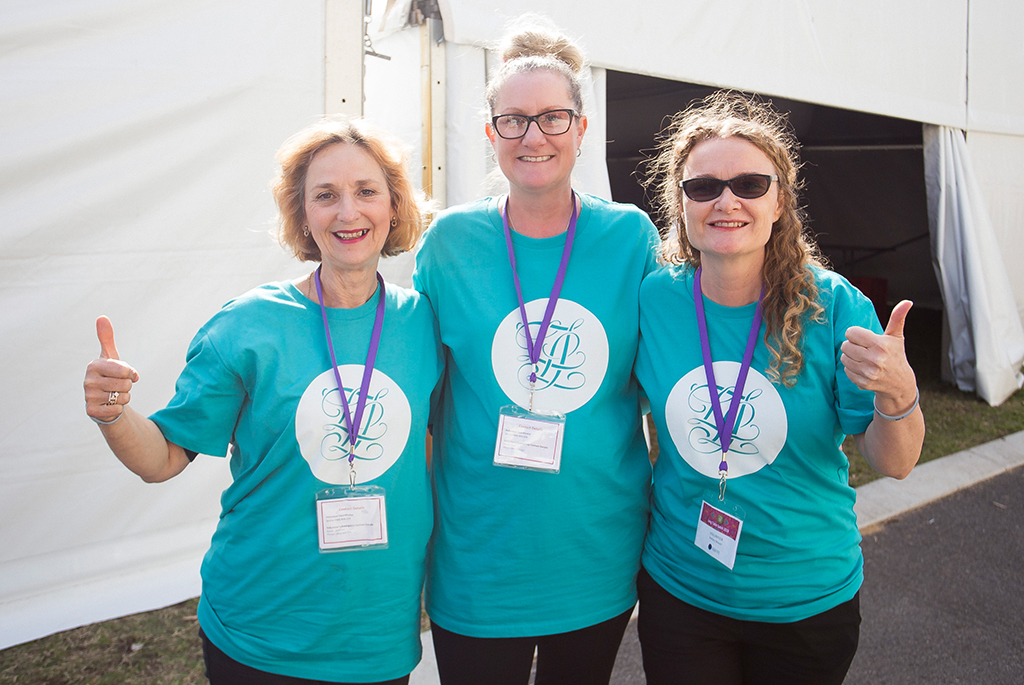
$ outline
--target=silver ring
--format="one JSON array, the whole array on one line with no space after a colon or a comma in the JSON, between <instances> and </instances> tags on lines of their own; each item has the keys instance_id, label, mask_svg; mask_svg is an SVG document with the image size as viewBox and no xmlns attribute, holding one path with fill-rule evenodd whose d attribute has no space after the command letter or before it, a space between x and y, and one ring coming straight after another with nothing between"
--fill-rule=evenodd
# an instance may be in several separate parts
<instances>
[{"instance_id":1,"label":"silver ring","mask_svg":"<svg viewBox=\"0 0 1024 685\"><path fill-rule=\"evenodd\" d=\"M116 405L119 394L116 390L111 392L109 392L109 396L108 401L104 404L109 405Z\"/></svg>"}]
</instances>

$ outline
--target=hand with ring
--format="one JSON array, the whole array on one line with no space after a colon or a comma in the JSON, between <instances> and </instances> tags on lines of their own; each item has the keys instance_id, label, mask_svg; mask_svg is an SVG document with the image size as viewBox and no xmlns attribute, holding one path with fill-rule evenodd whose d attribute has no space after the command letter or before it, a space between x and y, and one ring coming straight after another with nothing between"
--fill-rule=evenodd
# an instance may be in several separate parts
<instances>
[{"instance_id":1,"label":"hand with ring","mask_svg":"<svg viewBox=\"0 0 1024 685\"><path fill-rule=\"evenodd\" d=\"M130 392L134 383L139 380L139 374L134 368L120 360L115 343L112 325L108 317L100 316L96 322L97 335L101 346L100 356L88 364L84 384L84 389L87 415L95 422L102 425L110 425L120 418L126 405L130 402Z\"/></svg>"}]
</instances>

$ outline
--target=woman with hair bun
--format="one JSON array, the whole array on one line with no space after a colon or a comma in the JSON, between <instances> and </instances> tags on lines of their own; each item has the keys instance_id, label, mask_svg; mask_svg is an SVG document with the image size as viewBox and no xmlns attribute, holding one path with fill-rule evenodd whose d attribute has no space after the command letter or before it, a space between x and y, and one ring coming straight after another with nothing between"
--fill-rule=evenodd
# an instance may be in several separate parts
<instances>
[{"instance_id":1,"label":"woman with hair bun","mask_svg":"<svg viewBox=\"0 0 1024 685\"><path fill-rule=\"evenodd\" d=\"M436 312L448 360L442 407L433 422L436 520L425 598L443 685L526 685L536 649L538 683L606 684L635 600L635 581L647 520L651 471L642 429L637 384L631 372L637 345L639 284L656 263L657 230L642 211L572 190L572 173L587 127L581 87L582 52L558 32L542 29L519 32L506 40L501 69L486 88L491 118L485 129L509 192L443 211L426 234L417 257L414 285L429 297Z\"/></svg>"},{"instance_id":2,"label":"woman with hair bun","mask_svg":"<svg viewBox=\"0 0 1024 685\"><path fill-rule=\"evenodd\" d=\"M651 518L638 585L640 597L639 632L648 684L732 685L774 683L820 685L842 682L856 651L859 635L859 593L863 563L843 441L850 434L869 463L883 475L904 479L919 459L925 429L914 375L904 352L903 325L911 302L897 304L883 333L870 301L842 277L824 268L798 206L797 145L784 118L768 105L740 95L719 92L677 116L667 131L647 181L674 236L664 246L668 265L647 277L641 289L641 338L635 371L651 404L661 450L655 468Z\"/></svg>"}]
</instances>

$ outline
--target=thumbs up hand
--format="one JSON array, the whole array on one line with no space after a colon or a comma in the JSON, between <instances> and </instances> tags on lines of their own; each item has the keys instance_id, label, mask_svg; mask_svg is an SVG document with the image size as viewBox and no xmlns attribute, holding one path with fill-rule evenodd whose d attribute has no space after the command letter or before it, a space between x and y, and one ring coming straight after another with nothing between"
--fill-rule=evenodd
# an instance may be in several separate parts
<instances>
[{"instance_id":1,"label":"thumbs up hand","mask_svg":"<svg viewBox=\"0 0 1024 685\"><path fill-rule=\"evenodd\" d=\"M130 400L130 394L133 384L139 380L139 374L134 368L124 362L120 361L115 342L112 324L106 316L100 316L96 322L97 335L101 348L99 357L91 362L87 367L84 384L86 414L99 422L109 423L118 418Z\"/></svg>"},{"instance_id":2,"label":"thumbs up hand","mask_svg":"<svg viewBox=\"0 0 1024 685\"><path fill-rule=\"evenodd\" d=\"M916 395L916 377L906 358L903 332L907 315L913 305L909 300L902 300L894 308L884 332L880 335L859 326L850 327L846 333L847 340L841 344L841 361L850 380L860 388L875 392L877 406L882 411L896 415L903 413L914 402Z\"/></svg>"}]
</instances>

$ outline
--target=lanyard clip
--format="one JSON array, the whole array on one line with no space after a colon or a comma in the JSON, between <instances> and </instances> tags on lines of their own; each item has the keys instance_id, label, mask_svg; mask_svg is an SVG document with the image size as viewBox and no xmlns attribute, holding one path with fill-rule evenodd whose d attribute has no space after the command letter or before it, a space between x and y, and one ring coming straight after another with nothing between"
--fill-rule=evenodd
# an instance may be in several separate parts
<instances>
[{"instance_id":1,"label":"lanyard clip","mask_svg":"<svg viewBox=\"0 0 1024 685\"><path fill-rule=\"evenodd\" d=\"M537 373L539 370L539 363L533 363L533 371L531 372L530 379L529 411L533 412L533 404L535 389Z\"/></svg>"},{"instance_id":2,"label":"lanyard clip","mask_svg":"<svg viewBox=\"0 0 1024 685\"><path fill-rule=\"evenodd\" d=\"M724 497L727 485L728 467L725 453L723 453L723 458L719 466L720 483L719 484L719 500L724 502Z\"/></svg>"}]
</instances>

